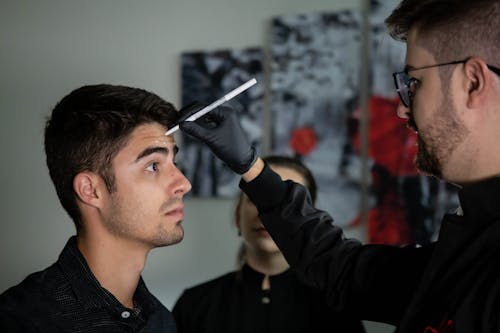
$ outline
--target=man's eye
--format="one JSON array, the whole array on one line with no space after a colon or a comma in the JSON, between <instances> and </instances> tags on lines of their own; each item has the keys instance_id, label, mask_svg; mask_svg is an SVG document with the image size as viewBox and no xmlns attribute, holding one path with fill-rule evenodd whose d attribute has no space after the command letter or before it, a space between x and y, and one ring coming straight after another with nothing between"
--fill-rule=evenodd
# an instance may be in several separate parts
<instances>
[{"instance_id":1,"label":"man's eye","mask_svg":"<svg viewBox=\"0 0 500 333\"><path fill-rule=\"evenodd\" d=\"M411 101L413 98L416 92L417 87L420 81L419 80L414 78L410 78L407 85L408 89L407 90L408 99Z\"/></svg>"},{"instance_id":2,"label":"man's eye","mask_svg":"<svg viewBox=\"0 0 500 333\"><path fill-rule=\"evenodd\" d=\"M156 172L159 170L158 165L160 163L154 162L148 165L146 169L147 171Z\"/></svg>"},{"instance_id":3,"label":"man's eye","mask_svg":"<svg viewBox=\"0 0 500 333\"><path fill-rule=\"evenodd\" d=\"M416 89L419 82L419 80L415 78L410 78L408 82L408 89L410 93L414 94Z\"/></svg>"}]
</instances>

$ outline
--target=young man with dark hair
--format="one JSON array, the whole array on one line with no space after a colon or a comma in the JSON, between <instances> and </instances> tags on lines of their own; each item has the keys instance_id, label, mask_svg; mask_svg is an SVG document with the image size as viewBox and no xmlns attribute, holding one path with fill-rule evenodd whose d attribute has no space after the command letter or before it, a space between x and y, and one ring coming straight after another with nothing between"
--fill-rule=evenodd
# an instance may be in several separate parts
<instances>
[{"instance_id":1,"label":"young man with dark hair","mask_svg":"<svg viewBox=\"0 0 500 333\"><path fill-rule=\"evenodd\" d=\"M421 171L441 178L460 187L460 207L456 213L444 215L438 242L419 248L410 246L402 248L380 245L362 245L357 241L345 238L341 229L332 224L332 219L327 213L315 209L305 188L292 182L284 182L259 158L244 136L234 112L224 109L216 110L203 121L180 123L181 130L205 142L219 158L242 176L241 188L257 206L261 220L290 263L310 284L323 289L336 310L355 309L361 318L389 323L398 326L397 332L500 332L500 206L497 201L500 194L500 151L497 147L500 137L500 0L403 0L386 21L392 35L407 43L406 68L394 75L397 90L405 107L398 115L408 119L408 126L418 133L418 153L416 164Z\"/></svg>"},{"instance_id":2,"label":"young man with dark hair","mask_svg":"<svg viewBox=\"0 0 500 333\"><path fill-rule=\"evenodd\" d=\"M45 129L45 146L48 169L61 203L76 225L76 235L70 238L56 263L43 271L29 275L23 282L0 295L0 331L9 332L175 332L175 324L172 315L147 289L141 277L150 249L178 243L183 239L183 197L191 188L190 183L177 168L174 161L177 150L173 136L165 136L165 131L174 124L178 114L173 106L156 95L140 89L105 84L80 87L63 98L55 107Z\"/></svg>"}]
</instances>

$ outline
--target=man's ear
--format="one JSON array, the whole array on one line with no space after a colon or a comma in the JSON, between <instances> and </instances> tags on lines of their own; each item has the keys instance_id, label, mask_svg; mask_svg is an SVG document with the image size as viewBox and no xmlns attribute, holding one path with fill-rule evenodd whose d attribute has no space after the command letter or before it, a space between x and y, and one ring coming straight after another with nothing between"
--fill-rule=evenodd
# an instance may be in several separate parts
<instances>
[{"instance_id":1,"label":"man's ear","mask_svg":"<svg viewBox=\"0 0 500 333\"><path fill-rule=\"evenodd\" d=\"M467 107L472 108L476 108L481 105L484 101L488 91L487 90L492 82L491 74L488 68L486 63L481 58L475 57L470 57L464 65L464 70L466 78L466 88L468 93L467 100Z\"/></svg>"},{"instance_id":2,"label":"man's ear","mask_svg":"<svg viewBox=\"0 0 500 333\"><path fill-rule=\"evenodd\" d=\"M103 191L105 187L105 185L101 177L94 173L86 171L78 173L74 178L73 183L73 188L78 199L81 203L97 208L102 208Z\"/></svg>"}]
</instances>

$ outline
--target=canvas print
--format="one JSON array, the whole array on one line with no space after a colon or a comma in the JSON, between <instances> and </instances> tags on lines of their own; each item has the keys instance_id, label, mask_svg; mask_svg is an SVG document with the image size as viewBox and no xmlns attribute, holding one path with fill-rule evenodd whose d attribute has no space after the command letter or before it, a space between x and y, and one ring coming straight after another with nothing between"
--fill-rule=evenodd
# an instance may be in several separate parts
<instances>
[{"instance_id":1,"label":"canvas print","mask_svg":"<svg viewBox=\"0 0 500 333\"><path fill-rule=\"evenodd\" d=\"M435 239L439 230L441 219L444 213L456 207L458 203L456 189L434 178L420 174L416 169L413 162L417 151L417 135L406 128L406 120L396 117L397 108L402 107L394 87L392 73L404 69L405 44L394 40L387 34L384 20L400 1L394 0L372 0L370 17L371 39L371 87L369 105L370 124L369 129L369 156L371 164L371 192L373 201L368 216L368 242L401 245L415 242L424 245Z\"/></svg>"},{"instance_id":2,"label":"canvas print","mask_svg":"<svg viewBox=\"0 0 500 333\"><path fill-rule=\"evenodd\" d=\"M241 124L251 142L260 150L262 138L263 89L263 51L259 48L249 48L240 50L223 50L200 52L186 52L181 55L182 95L182 105L187 105L195 101L211 103L252 78L256 78L258 83L252 87L224 104L233 108L235 112L239 113ZM232 197L239 192L238 183L241 177L234 173L212 154L210 150L204 145L186 135L183 135L179 161L181 162L180 168L192 183L192 189L189 195L201 197Z\"/></svg>"},{"instance_id":3,"label":"canvas print","mask_svg":"<svg viewBox=\"0 0 500 333\"><path fill-rule=\"evenodd\" d=\"M302 160L314 173L319 185L317 207L328 211L335 219L335 223L345 228L360 224L361 158L368 158L370 171L370 199L368 217L368 242L399 245L416 242L424 245L435 239L439 230L442 215L458 205L456 189L436 179L420 174L413 163L417 149L415 133L406 128L405 120L397 117L396 110L401 106L394 87L392 73L404 67L405 44L395 41L387 34L384 21L399 0L371 0L370 25L370 67L368 156L360 156L360 85L362 16L360 10L347 10L329 13L311 13L276 17L271 20L269 54L269 86L264 88L264 51L259 48L183 53L182 58L182 105L197 101L211 102L253 77L260 83L228 103L240 114L241 123L248 136L261 153L262 139L270 135L271 153L292 155ZM181 167L193 184L191 195L207 197L233 197L238 191L239 176L230 171L204 146L183 135L182 163ZM270 112L270 133L264 133L263 112ZM269 90L269 110L264 110L263 96L265 88Z\"/></svg>"},{"instance_id":4,"label":"canvas print","mask_svg":"<svg viewBox=\"0 0 500 333\"><path fill-rule=\"evenodd\" d=\"M338 225L346 226L353 222L359 211L360 192L360 173L359 156L354 153L352 145L352 113L358 108L359 98L360 57L361 37L361 16L358 10L347 10L331 13L313 13L281 16L273 19L271 26L270 65L271 123L272 153L292 155L301 159L313 172L319 185L317 206L330 212Z\"/></svg>"},{"instance_id":5,"label":"canvas print","mask_svg":"<svg viewBox=\"0 0 500 333\"><path fill-rule=\"evenodd\" d=\"M361 93L359 88L362 15L356 9L330 13L314 13L276 17L272 20L270 55L271 81L272 147L274 152L294 155L302 159L313 171L319 182L318 207L326 210L334 216L336 223L344 227L360 224L360 158L360 139L359 126L360 114L359 97ZM416 152L416 135L406 128L405 120L397 117L396 110L400 106L391 74L404 68L405 44L395 41L387 34L384 20L398 3L397 0L372 0L369 17L370 31L370 55L369 128L370 204L368 215L368 242L399 245L415 242L425 244L436 238L442 214L457 206L456 189L436 179L420 174L413 165Z\"/></svg>"}]
</instances>

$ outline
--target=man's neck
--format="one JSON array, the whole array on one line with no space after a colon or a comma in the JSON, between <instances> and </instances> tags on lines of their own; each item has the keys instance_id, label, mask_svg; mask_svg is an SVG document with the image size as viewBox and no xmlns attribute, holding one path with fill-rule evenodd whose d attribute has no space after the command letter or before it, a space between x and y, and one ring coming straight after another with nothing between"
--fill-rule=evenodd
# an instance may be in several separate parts
<instances>
[{"instance_id":1,"label":"man's neck","mask_svg":"<svg viewBox=\"0 0 500 333\"><path fill-rule=\"evenodd\" d=\"M133 297L146 261L148 250L144 248L139 249L131 245L131 241L126 241L114 236L108 234L103 236L97 237L93 235L83 234L77 235L77 245L94 275L103 288L107 290L116 297L119 302L126 307L133 308Z\"/></svg>"}]
</instances>

